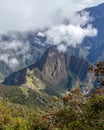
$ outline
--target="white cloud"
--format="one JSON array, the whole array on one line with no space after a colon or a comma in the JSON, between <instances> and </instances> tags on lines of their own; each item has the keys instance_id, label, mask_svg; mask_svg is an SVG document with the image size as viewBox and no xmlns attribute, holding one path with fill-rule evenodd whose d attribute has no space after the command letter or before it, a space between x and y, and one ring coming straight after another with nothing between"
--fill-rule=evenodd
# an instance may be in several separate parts
<instances>
[{"instance_id":1,"label":"white cloud","mask_svg":"<svg viewBox=\"0 0 104 130\"><path fill-rule=\"evenodd\" d=\"M28 56L30 56L29 52L30 46L28 42L19 41L18 39L18 41L14 39L15 40L9 41L4 42L6 41L0 41L0 60L2 60L10 66L8 67L11 67L13 69L17 68L20 63L20 58L25 61L26 57L27 59L31 58Z\"/></svg>"},{"instance_id":2,"label":"white cloud","mask_svg":"<svg viewBox=\"0 0 104 130\"><path fill-rule=\"evenodd\" d=\"M40 31L37 35L37 36L44 37L45 35L41 32Z\"/></svg>"},{"instance_id":3,"label":"white cloud","mask_svg":"<svg viewBox=\"0 0 104 130\"><path fill-rule=\"evenodd\" d=\"M45 29L43 28L48 27L50 28L45 34L50 42L50 44L58 45L58 49L62 51L62 50L65 51L69 45L76 46L76 44L80 44L86 36L87 37L91 37L96 35L97 34L97 30L92 27L88 22L92 20L86 12L83 12L82 17L74 12L82 9L86 7L92 6L97 4L103 2L103 0L92 0L77 0L79 1L73 0L23 0L0 0L0 33L6 32L12 30L19 30L23 31L26 30ZM24 55L24 59L28 57L29 58L30 56L28 52L28 51L30 47L29 43L27 42L18 41L18 37L16 40L16 35L13 33L11 34L14 40L10 42L0 42L0 52L3 54L0 56L0 60L4 60L5 62L10 64L12 66L16 64L18 65L18 59L14 57L12 57L12 51L10 52L12 49L16 55L17 56L21 54ZM63 23L65 19L67 23L65 26ZM40 32L38 35L44 36L45 35ZM87 24L88 24L87 27L82 27Z\"/></svg>"},{"instance_id":4,"label":"white cloud","mask_svg":"<svg viewBox=\"0 0 104 130\"><path fill-rule=\"evenodd\" d=\"M90 15L86 12L82 12L82 14L81 15L77 14L76 13L72 15L69 19L66 20L68 20L68 24L64 25L66 24L61 24L53 26L47 31L46 30L45 34L47 37L47 43L51 45L54 45L59 46L57 48L62 51L66 51L67 47L70 46L76 47L77 44L81 44L83 41L85 37L93 37L97 35L97 29L95 28L91 25L91 21L94 19L88 16Z\"/></svg>"},{"instance_id":5,"label":"white cloud","mask_svg":"<svg viewBox=\"0 0 104 130\"><path fill-rule=\"evenodd\" d=\"M97 35L97 30L90 25L89 24L86 28L85 26L84 28L78 25L72 25L68 24L70 25L63 25L55 26L51 28L45 33L48 39L48 43L52 45L57 45L59 49L59 51L61 46L61 51L63 46L63 51L65 51L65 47L67 50L67 46L71 46L76 47L77 44L81 44L85 37L92 37Z\"/></svg>"},{"instance_id":6,"label":"white cloud","mask_svg":"<svg viewBox=\"0 0 104 130\"><path fill-rule=\"evenodd\" d=\"M61 44L57 46L57 49L61 52L65 52L67 50L67 46L66 46L62 44Z\"/></svg>"},{"instance_id":7,"label":"white cloud","mask_svg":"<svg viewBox=\"0 0 104 130\"><path fill-rule=\"evenodd\" d=\"M58 21L59 23L60 17L56 14L60 14L63 17L69 17L74 11L79 10L86 7L91 6L104 2L104 0L77 0L79 1L73 0L0 0L0 32L3 32L11 30L16 30L14 29L21 30L28 30L40 28L42 29L42 28L53 25Z\"/></svg>"},{"instance_id":8,"label":"white cloud","mask_svg":"<svg viewBox=\"0 0 104 130\"><path fill-rule=\"evenodd\" d=\"M15 58L11 59L8 63L10 64L8 64L10 67L11 68L15 70L15 68L16 70L19 64L19 61Z\"/></svg>"}]
</instances>

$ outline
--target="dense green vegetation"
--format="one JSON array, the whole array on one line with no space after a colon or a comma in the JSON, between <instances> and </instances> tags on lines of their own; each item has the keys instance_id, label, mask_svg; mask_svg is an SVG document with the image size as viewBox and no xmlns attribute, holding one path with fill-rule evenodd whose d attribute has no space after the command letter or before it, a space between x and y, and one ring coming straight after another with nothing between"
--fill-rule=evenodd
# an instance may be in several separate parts
<instances>
[{"instance_id":1,"label":"dense green vegetation","mask_svg":"<svg viewBox=\"0 0 104 130\"><path fill-rule=\"evenodd\" d=\"M5 99L1 97L0 100L0 129L3 130L87 130L93 130L91 129L98 130L103 130L104 128L104 90L99 88L94 91L92 95L88 98L86 98L80 90L80 89L77 88L68 93L61 99L54 97L53 96L52 101L54 101L54 105L52 107L50 104L50 107L43 111L39 109L35 109L27 107L26 106L12 103L6 99ZM61 105L59 106L57 105L61 103Z\"/></svg>"},{"instance_id":2,"label":"dense green vegetation","mask_svg":"<svg viewBox=\"0 0 104 130\"><path fill-rule=\"evenodd\" d=\"M39 130L40 128L43 130L87 130L93 130L91 129L98 130L103 130L104 128L104 90L100 89L96 89L90 98L85 98L83 94L81 93L80 89L76 89L74 90L73 90L64 97L63 98L63 106L57 110L52 111L44 116L43 117L42 121L39 120L38 123L39 126L38 127L36 123L35 126L35 130ZM43 125L44 123L44 127Z\"/></svg>"},{"instance_id":3,"label":"dense green vegetation","mask_svg":"<svg viewBox=\"0 0 104 130\"><path fill-rule=\"evenodd\" d=\"M35 120L40 117L40 112L38 111L37 115L36 112L32 109L27 108L26 106L22 106L18 104L18 105L8 102L7 100L1 99L0 102L0 130L32 130L33 128L33 127Z\"/></svg>"},{"instance_id":4,"label":"dense green vegetation","mask_svg":"<svg viewBox=\"0 0 104 130\"><path fill-rule=\"evenodd\" d=\"M80 88L73 88L71 91L67 92L65 96L54 96L53 94L50 96L46 94L45 93L45 92L41 93L37 92L34 90L22 86L18 87L6 87L2 85L0 85L0 130L93 130L91 129L98 130L104 130L104 89L99 87L99 88L94 89L89 95L84 95L84 94ZM99 85L103 85L104 62L99 62L96 66L92 66L92 64L89 68L89 71L94 71L95 74L99 80Z\"/></svg>"},{"instance_id":5,"label":"dense green vegetation","mask_svg":"<svg viewBox=\"0 0 104 130\"><path fill-rule=\"evenodd\" d=\"M34 90L30 89L32 88L27 88L23 86L5 86L1 84L0 87L0 96L12 103L23 105L27 106L27 107L36 109L38 108L45 109L45 108L47 104L45 103L50 101L48 100L52 99L47 95L43 93L39 93Z\"/></svg>"}]
</instances>

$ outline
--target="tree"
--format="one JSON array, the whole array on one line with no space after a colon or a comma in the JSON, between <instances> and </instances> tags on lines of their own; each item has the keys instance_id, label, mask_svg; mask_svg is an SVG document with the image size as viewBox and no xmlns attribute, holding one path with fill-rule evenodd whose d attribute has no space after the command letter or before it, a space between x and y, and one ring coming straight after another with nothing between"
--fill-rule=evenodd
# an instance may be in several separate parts
<instances>
[{"instance_id":1,"label":"tree","mask_svg":"<svg viewBox=\"0 0 104 130\"><path fill-rule=\"evenodd\" d=\"M89 69L88 70L92 72L94 72L95 76L97 77L98 81L100 84L100 85L104 85L104 61L99 61L101 62L97 62L95 66L91 64L90 66L89 64Z\"/></svg>"}]
</instances>

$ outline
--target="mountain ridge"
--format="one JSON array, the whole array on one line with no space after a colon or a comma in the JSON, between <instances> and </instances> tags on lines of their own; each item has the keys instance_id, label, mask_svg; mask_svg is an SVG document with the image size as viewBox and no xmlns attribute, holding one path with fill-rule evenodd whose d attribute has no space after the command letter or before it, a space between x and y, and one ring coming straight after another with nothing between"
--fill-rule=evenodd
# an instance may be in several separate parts
<instances>
[{"instance_id":1,"label":"mountain ridge","mask_svg":"<svg viewBox=\"0 0 104 130\"><path fill-rule=\"evenodd\" d=\"M73 56L70 55L66 53L60 52L57 49L53 48L49 48L43 55L39 61L38 62L27 67L22 69L22 70L12 73L8 76L5 79L3 83L7 85L19 85L24 84L26 83L26 79L27 71L29 70L32 74L33 80L35 80L34 77L34 75L36 79L36 77L47 85L54 86L59 86L61 85L67 88L68 89L69 89L75 84L72 82L83 81L87 78L87 71L89 64L88 62L81 58L80 58Z\"/></svg>"}]
</instances>

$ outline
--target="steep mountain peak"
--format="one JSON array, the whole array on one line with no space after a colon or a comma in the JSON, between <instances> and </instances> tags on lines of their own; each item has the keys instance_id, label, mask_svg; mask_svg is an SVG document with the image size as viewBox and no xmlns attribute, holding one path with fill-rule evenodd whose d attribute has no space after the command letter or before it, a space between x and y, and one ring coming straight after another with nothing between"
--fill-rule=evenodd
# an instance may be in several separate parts
<instances>
[{"instance_id":1,"label":"steep mountain peak","mask_svg":"<svg viewBox=\"0 0 104 130\"><path fill-rule=\"evenodd\" d=\"M78 79L82 81L84 81L86 78L87 71L89 64L87 61L81 58L71 55L70 55L67 53L62 52L58 51L55 47L52 47L48 49L43 55L39 61L35 64L29 67L31 71L32 70L34 69L32 68L37 68L40 72L42 76L41 76L44 81L50 83L48 84L52 84L56 85L61 83L61 85L64 84L68 84L65 86L71 86L72 79L73 80Z\"/></svg>"},{"instance_id":2,"label":"steep mountain peak","mask_svg":"<svg viewBox=\"0 0 104 130\"><path fill-rule=\"evenodd\" d=\"M14 73L10 74L6 79L5 77L4 84L15 85L24 84L26 81L27 72L27 68L32 72L32 77L36 77L42 81L46 83L46 86L50 84L50 86L58 86L62 85L67 87L68 88L73 86L78 80L80 81L84 81L86 79L87 75L87 71L89 64L86 60L61 52L60 52L55 48L51 47L53 48L50 48L46 51L38 62L23 69ZM34 80L36 79L34 78L33 78Z\"/></svg>"}]
</instances>

